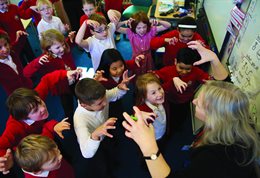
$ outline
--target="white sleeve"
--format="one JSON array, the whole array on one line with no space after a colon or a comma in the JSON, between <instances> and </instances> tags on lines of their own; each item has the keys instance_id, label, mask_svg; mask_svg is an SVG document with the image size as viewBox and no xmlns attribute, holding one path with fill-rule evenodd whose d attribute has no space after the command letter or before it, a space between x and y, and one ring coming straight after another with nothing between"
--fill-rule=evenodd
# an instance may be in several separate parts
<instances>
[{"instance_id":1,"label":"white sleeve","mask_svg":"<svg viewBox=\"0 0 260 178\"><path fill-rule=\"evenodd\" d=\"M66 30L65 27L60 18L57 17L58 26L59 30L62 34L66 34Z\"/></svg>"},{"instance_id":2,"label":"white sleeve","mask_svg":"<svg viewBox=\"0 0 260 178\"><path fill-rule=\"evenodd\" d=\"M91 134L88 129L85 123L79 122L83 119L77 116L80 116L78 115L74 115L74 126L75 132L77 136L77 138L80 148L82 154L84 158L92 158L95 154L100 144L101 140L99 141L94 140L90 138L91 136Z\"/></svg>"},{"instance_id":3,"label":"white sleeve","mask_svg":"<svg viewBox=\"0 0 260 178\"><path fill-rule=\"evenodd\" d=\"M126 93L126 91L124 90L119 89L116 87L115 87L111 89L106 91L106 96L109 102L118 100L119 99L125 95Z\"/></svg>"},{"instance_id":4,"label":"white sleeve","mask_svg":"<svg viewBox=\"0 0 260 178\"><path fill-rule=\"evenodd\" d=\"M116 30L116 27L114 23L111 22L107 25L109 26L109 30L111 34L114 34Z\"/></svg>"}]
</instances>

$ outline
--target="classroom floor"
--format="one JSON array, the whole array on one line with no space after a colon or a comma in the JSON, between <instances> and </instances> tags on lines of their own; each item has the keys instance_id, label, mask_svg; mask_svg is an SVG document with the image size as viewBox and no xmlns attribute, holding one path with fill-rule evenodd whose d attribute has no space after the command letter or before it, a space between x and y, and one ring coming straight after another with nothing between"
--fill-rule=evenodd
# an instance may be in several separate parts
<instances>
[{"instance_id":1,"label":"classroom floor","mask_svg":"<svg viewBox=\"0 0 260 178\"><path fill-rule=\"evenodd\" d=\"M110 165L112 169L110 172L112 172L114 178L145 178L150 176L147 170L140 160L142 159L138 148L134 142L125 136L123 128L119 128L122 129L119 131L120 135L116 137L117 141L114 150L115 155L113 155L115 160L112 166ZM163 151L162 150L164 157L169 164L173 170L178 170L184 167L186 163L187 153L186 151L182 151L182 147L191 143L193 139L192 129L191 125L191 117L189 116L183 120L185 120L182 126L175 132L170 136ZM50 118L54 118L59 121L63 119L63 110L60 104L59 97L55 96L48 96L46 103L50 114ZM77 66L87 67L91 67L91 62L86 53L81 49L74 47L73 51L73 55ZM2 133L5 127L5 123L8 116L8 113L5 104L6 95L4 95L1 86L0 88L0 105L3 107L0 107L1 116L0 125L0 133ZM117 48L121 53L125 59L131 59L131 47L128 40L121 36L121 40L117 44ZM132 93L130 92L124 99L124 110L128 112L131 111L130 103L132 102ZM97 169L92 171L98 171Z\"/></svg>"}]
</instances>

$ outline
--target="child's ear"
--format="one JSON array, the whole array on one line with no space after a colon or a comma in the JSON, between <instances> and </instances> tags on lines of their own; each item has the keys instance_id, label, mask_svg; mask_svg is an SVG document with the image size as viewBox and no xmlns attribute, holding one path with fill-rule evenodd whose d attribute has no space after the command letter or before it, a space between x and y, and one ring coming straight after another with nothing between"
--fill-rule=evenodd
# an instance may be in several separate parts
<instances>
[{"instance_id":1,"label":"child's ear","mask_svg":"<svg viewBox=\"0 0 260 178\"><path fill-rule=\"evenodd\" d=\"M80 105L84 108L88 108L89 105L85 103L80 103Z\"/></svg>"},{"instance_id":2,"label":"child's ear","mask_svg":"<svg viewBox=\"0 0 260 178\"><path fill-rule=\"evenodd\" d=\"M91 35L94 35L94 32L91 28L90 31Z\"/></svg>"}]
</instances>

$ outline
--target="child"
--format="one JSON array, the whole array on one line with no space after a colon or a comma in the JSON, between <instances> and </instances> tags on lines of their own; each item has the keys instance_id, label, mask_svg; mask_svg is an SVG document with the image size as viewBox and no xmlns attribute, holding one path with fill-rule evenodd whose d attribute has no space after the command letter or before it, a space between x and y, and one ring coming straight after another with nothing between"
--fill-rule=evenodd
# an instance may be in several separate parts
<instances>
[{"instance_id":1,"label":"child","mask_svg":"<svg viewBox=\"0 0 260 178\"><path fill-rule=\"evenodd\" d=\"M88 20L84 21L84 22L81 26L76 36L75 40L78 45L83 48L88 52L90 52L92 63L94 70L95 71L96 71L99 65L102 53L106 49L112 48L116 48L113 36L116 30L116 26L114 22L109 23L108 26L105 17L102 16L98 14L92 14ZM111 19L120 19L119 14L114 12L115 11L109 11L108 17L109 16L111 20L111 21L115 21ZM89 25L92 36L84 40L84 36L88 25Z\"/></svg>"},{"instance_id":2,"label":"child","mask_svg":"<svg viewBox=\"0 0 260 178\"><path fill-rule=\"evenodd\" d=\"M126 28L120 27L117 31L122 33L126 33L130 41L131 46L133 52L132 59L137 58L142 61L139 68L135 68L134 73L137 75L143 74L150 70L152 70L154 67L153 61L150 48L150 42L152 38L153 37L159 32L163 31L169 28L170 28L171 24L168 22L162 20L156 21L158 20L151 20L151 23L147 16L147 14L142 11L135 13L132 17L132 18L127 21L127 24L129 24L130 28ZM122 22L117 25L122 25Z\"/></svg>"},{"instance_id":3,"label":"child","mask_svg":"<svg viewBox=\"0 0 260 178\"><path fill-rule=\"evenodd\" d=\"M169 118L167 107L165 100L164 89L163 89L159 80L154 73L147 73L138 77L136 81L136 91L137 89L136 96L136 106L142 111L149 112L153 112L155 113L157 117L153 121L149 120L154 123L153 124L155 131L155 136L156 140L162 140L162 139L166 132L168 120Z\"/></svg>"},{"instance_id":4,"label":"child","mask_svg":"<svg viewBox=\"0 0 260 178\"><path fill-rule=\"evenodd\" d=\"M5 159L1 159L1 166L6 165L6 166L10 165L11 159L7 159L13 156L7 149L12 149L13 151L22 138L30 134L43 134L53 138L55 132L63 139L62 131L65 130L70 129L70 124L64 119L59 123L54 120L46 121L49 115L47 108L43 100L45 100L48 94L48 91L50 91L54 94L61 94L64 89L58 86L64 85L61 83L71 83L77 79L78 79L81 71L77 70L71 71L60 70L46 75L42 77L41 81L34 90L30 89L21 88L16 90L8 97L7 104L10 115L7 121L5 130L4 131L0 138L0 158L7 158ZM1 169L1 171L4 170L6 171L6 169Z\"/></svg>"},{"instance_id":5,"label":"child","mask_svg":"<svg viewBox=\"0 0 260 178\"><path fill-rule=\"evenodd\" d=\"M8 95L9 95L16 89L20 87L32 88L32 84L31 80L25 77L23 73L23 68L20 60L16 53L13 51L11 51L10 40L8 34L4 31L0 30L0 69L1 67L0 76L0 83Z\"/></svg>"},{"instance_id":6,"label":"child","mask_svg":"<svg viewBox=\"0 0 260 178\"><path fill-rule=\"evenodd\" d=\"M72 167L66 161L62 156L55 142L51 139L45 136L37 135L29 135L22 139L15 151L15 159L18 164L22 169L26 178L35 178L39 177L56 178L75 178Z\"/></svg>"},{"instance_id":7,"label":"child","mask_svg":"<svg viewBox=\"0 0 260 178\"><path fill-rule=\"evenodd\" d=\"M35 74L39 74L42 76L48 73L52 72L56 70L75 70L76 68L74 63L72 54L70 51L70 46L66 41L64 35L56 29L50 29L42 33L41 46L44 52L42 55L35 59L27 65L24 69L24 75L29 78L37 75ZM61 102L64 108L65 116L69 118L70 124L72 121L74 110L74 101L72 89L67 84L66 86L62 86L66 92L60 96L61 98ZM69 36L73 39L74 34L72 31Z\"/></svg>"},{"instance_id":8,"label":"child","mask_svg":"<svg viewBox=\"0 0 260 178\"><path fill-rule=\"evenodd\" d=\"M202 53L198 53L202 45L198 41L193 41L186 44L190 47L185 48L181 48L177 54L175 61L175 65L164 67L154 73L164 82L165 82L164 87L167 97L169 101L172 115L177 116L173 119L177 119L175 124L171 126L178 126L185 120L177 120L182 118L186 118L187 113L189 113L189 105L193 98L195 92L199 84L204 82L213 78L207 73L202 70L196 66L194 66L202 63L197 61L204 57ZM212 69L214 78L217 80L224 80L228 75L224 67L212 51L212 58L210 62ZM197 49L198 51L192 49L191 48Z\"/></svg>"},{"instance_id":9,"label":"child","mask_svg":"<svg viewBox=\"0 0 260 178\"><path fill-rule=\"evenodd\" d=\"M177 52L182 48L187 47L187 43L190 41L194 41L195 40L200 41L203 46L205 46L205 42L202 38L196 31L197 26L194 18L188 16L184 16L178 23L177 30L173 30L164 34L159 37L156 37L152 38L150 45L151 45L151 49L157 49L161 47L165 47L165 52L163 58L163 62L164 66L166 66L174 64L173 58L174 59L175 59Z\"/></svg>"},{"instance_id":10,"label":"child","mask_svg":"<svg viewBox=\"0 0 260 178\"><path fill-rule=\"evenodd\" d=\"M49 29L55 29L59 31L64 35L66 34L69 29L69 26L66 24L65 26L62 22L59 17L53 16L53 8L51 2L48 0L37 0L37 1L36 5L38 10L41 15L42 19L40 21L37 26L37 30L39 35L40 40L42 36L41 37L42 32L43 32Z\"/></svg>"},{"instance_id":11,"label":"child","mask_svg":"<svg viewBox=\"0 0 260 178\"><path fill-rule=\"evenodd\" d=\"M85 14L81 16L80 21L80 26L87 20L88 20L91 15L95 13L103 16L103 13L101 12L97 12L97 10L96 1L94 0L82 0L83 7L82 9L84 13ZM84 39L85 39L93 35L91 34L89 26L88 25L85 32Z\"/></svg>"}]
</instances>

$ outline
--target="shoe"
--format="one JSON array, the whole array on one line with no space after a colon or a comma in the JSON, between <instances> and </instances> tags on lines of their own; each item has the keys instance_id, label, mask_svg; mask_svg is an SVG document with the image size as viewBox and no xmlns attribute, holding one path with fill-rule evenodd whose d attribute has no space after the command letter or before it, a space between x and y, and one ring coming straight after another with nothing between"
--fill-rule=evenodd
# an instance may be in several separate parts
<instances>
[{"instance_id":1,"label":"shoe","mask_svg":"<svg viewBox=\"0 0 260 178\"><path fill-rule=\"evenodd\" d=\"M121 37L120 34L116 34L116 38L115 39L116 41L120 41Z\"/></svg>"}]
</instances>

